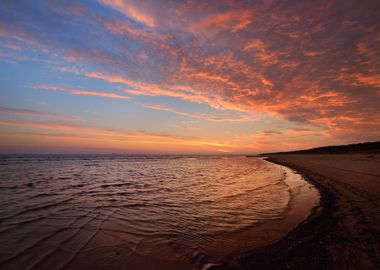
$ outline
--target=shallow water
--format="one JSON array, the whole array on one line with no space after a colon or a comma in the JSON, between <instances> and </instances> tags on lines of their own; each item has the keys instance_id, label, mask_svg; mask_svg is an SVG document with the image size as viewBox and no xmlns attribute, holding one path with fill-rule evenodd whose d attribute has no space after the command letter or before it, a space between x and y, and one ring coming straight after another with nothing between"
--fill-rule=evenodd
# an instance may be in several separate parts
<instances>
[{"instance_id":1,"label":"shallow water","mask_svg":"<svg viewBox=\"0 0 380 270\"><path fill-rule=\"evenodd\" d=\"M283 224L290 226L295 225L308 215L310 206L300 214L295 214L296 193L310 184L298 179L289 184L286 171L283 167L255 158L238 157L124 156L109 155L105 156L3 156L0 160L0 268L9 269L190 269L204 268L220 261L225 256L245 248L273 241L273 234L260 234L260 242L256 232L262 232L266 225ZM290 224L286 221L292 214L297 216ZM284 228L283 233L290 228Z\"/></svg>"}]
</instances>

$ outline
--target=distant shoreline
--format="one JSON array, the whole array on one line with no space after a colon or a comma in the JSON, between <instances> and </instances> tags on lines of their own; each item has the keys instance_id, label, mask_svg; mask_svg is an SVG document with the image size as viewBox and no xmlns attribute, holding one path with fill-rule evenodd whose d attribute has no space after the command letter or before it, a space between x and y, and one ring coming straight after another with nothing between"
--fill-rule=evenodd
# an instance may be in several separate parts
<instances>
[{"instance_id":1,"label":"distant shoreline","mask_svg":"<svg viewBox=\"0 0 380 270\"><path fill-rule=\"evenodd\" d=\"M345 154L366 153L373 154L375 153L380 154L380 141L375 141L373 142L369 142L352 144L342 145L338 145L319 147L308 149L292 151L279 152L265 153L260 154L259 156L283 155L292 154Z\"/></svg>"},{"instance_id":2,"label":"distant shoreline","mask_svg":"<svg viewBox=\"0 0 380 270\"><path fill-rule=\"evenodd\" d=\"M379 269L380 257L378 253L380 249L380 217L376 216L380 209L380 182L375 180L380 180L380 156L374 152L373 154L307 155L292 154L282 155L268 155L267 161L286 166L295 170L318 189L321 195L320 208L315 210L307 219L281 239L271 245L234 255L227 259L225 264L215 269L335 269Z\"/></svg>"}]
</instances>

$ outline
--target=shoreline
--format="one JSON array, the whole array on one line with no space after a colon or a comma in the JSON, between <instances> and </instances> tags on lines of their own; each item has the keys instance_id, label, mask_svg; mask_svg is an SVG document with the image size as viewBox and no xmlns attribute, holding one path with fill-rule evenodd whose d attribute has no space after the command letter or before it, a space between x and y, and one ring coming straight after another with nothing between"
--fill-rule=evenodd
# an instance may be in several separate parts
<instances>
[{"instance_id":1,"label":"shoreline","mask_svg":"<svg viewBox=\"0 0 380 270\"><path fill-rule=\"evenodd\" d=\"M286 166L268 161L263 158L259 158L269 170L278 170L284 175L281 181L285 185L289 194L289 198L287 202L284 206L280 217L263 221L237 231L230 232L223 235L223 238L218 238L218 247L217 249L205 254L205 260L198 264L194 264L195 269L216 269L225 263L226 259L251 250L268 246L278 241L286 236L291 231L308 218L315 209L319 209L320 197L319 191L299 173ZM226 245L232 239L242 244L231 249L232 245Z\"/></svg>"},{"instance_id":2,"label":"shoreline","mask_svg":"<svg viewBox=\"0 0 380 270\"><path fill-rule=\"evenodd\" d=\"M231 255L227 258L225 263L210 269L216 270L235 269L302 269L297 267L293 268L289 259L289 253L296 252L296 249L302 249L300 242L308 241L312 240L308 234L308 230L314 230L321 222L325 222L331 214L331 209L333 198L329 191L304 171L295 167L291 167L284 163L274 160L269 156L264 158L266 161L289 168L302 176L302 178L318 190L320 198L319 204L310 209L310 213L307 218L294 227L283 237L266 246L258 247L246 252ZM308 267L308 259L301 264L305 264L305 269L313 269ZM313 238L317 238L317 234L314 234ZM322 267L321 269L326 269Z\"/></svg>"},{"instance_id":3,"label":"shoreline","mask_svg":"<svg viewBox=\"0 0 380 270\"><path fill-rule=\"evenodd\" d=\"M264 222L242 230L238 232L231 233L231 235L225 237L231 237L248 243L243 247L230 252L223 256L216 259L212 258L202 267L199 269L210 269L209 266L215 267L213 269L218 269L219 266L224 265L226 258L231 258L240 254L272 245L285 237L293 230L310 217L312 213L317 212L320 207L320 200L321 196L319 190L296 171L286 166L260 158L265 162L282 170L285 176L283 181L289 189L290 197L288 202L284 209L283 217L275 220L269 220ZM246 240L248 239L253 239L250 241Z\"/></svg>"},{"instance_id":4,"label":"shoreline","mask_svg":"<svg viewBox=\"0 0 380 270\"><path fill-rule=\"evenodd\" d=\"M352 158L350 155L311 155L307 156L293 155L270 155L266 160L292 169L302 175L304 179L317 188L320 194L320 202L319 209L313 209L309 217L294 228L284 237L270 245L253 249L247 252L231 255L223 265L211 269L359 269L376 269L379 265L379 227L377 218L370 219L372 214L378 212L376 196L379 190L377 188L374 195L367 195L371 188L370 184L365 190L360 189L362 183L369 183L378 176L378 156L369 166L367 158L373 156L357 155ZM345 161L337 168L322 167L325 163L330 164L341 160ZM364 166L359 172L351 171L350 163ZM361 202L369 196L368 205ZM369 169L373 170L373 174L365 174ZM357 199L358 194L362 194L361 200ZM380 183L372 183L373 186Z\"/></svg>"}]
</instances>

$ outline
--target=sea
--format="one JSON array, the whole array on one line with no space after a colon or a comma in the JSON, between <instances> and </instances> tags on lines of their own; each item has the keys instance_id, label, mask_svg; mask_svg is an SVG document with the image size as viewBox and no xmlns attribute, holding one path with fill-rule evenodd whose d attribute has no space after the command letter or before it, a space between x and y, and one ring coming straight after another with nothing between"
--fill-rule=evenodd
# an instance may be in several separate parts
<instances>
[{"instance_id":1,"label":"sea","mask_svg":"<svg viewBox=\"0 0 380 270\"><path fill-rule=\"evenodd\" d=\"M1 155L0 163L0 269L210 269L236 254L272 243L282 237L310 215L311 210L317 208L320 199L318 191L300 175L285 167L271 163L261 158L242 156L102 155Z\"/></svg>"}]
</instances>

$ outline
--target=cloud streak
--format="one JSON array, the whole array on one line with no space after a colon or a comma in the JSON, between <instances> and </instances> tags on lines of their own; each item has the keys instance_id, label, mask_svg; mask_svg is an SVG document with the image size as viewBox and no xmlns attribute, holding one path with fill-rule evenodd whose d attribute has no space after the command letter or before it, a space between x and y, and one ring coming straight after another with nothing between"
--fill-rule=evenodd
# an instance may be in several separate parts
<instances>
[{"instance_id":1,"label":"cloud streak","mask_svg":"<svg viewBox=\"0 0 380 270\"><path fill-rule=\"evenodd\" d=\"M190 136L173 135L164 133L157 133L142 131L126 131L109 128L102 128L74 123L64 123L50 122L34 121L16 120L0 119L0 126L12 126L24 129L41 130L48 130L52 132L48 133L44 133L32 131L22 131L41 138L45 137L78 139L77 138L87 139L91 138L98 141L106 141L108 140L124 142L137 142L140 144L153 144L176 145L201 146L214 147L233 147L233 145L216 141L211 141L196 137ZM61 132L64 131L75 132L70 134L64 133L57 133L57 131ZM5 133L5 135L10 135L9 133Z\"/></svg>"},{"instance_id":2,"label":"cloud streak","mask_svg":"<svg viewBox=\"0 0 380 270\"><path fill-rule=\"evenodd\" d=\"M38 110L31 109L17 108L10 107L0 106L0 112L4 115L11 115L28 116L37 117L41 118L41 117L45 118L54 119L60 121L69 121L78 119L78 117L74 116L70 116L62 114L55 113Z\"/></svg>"},{"instance_id":3,"label":"cloud streak","mask_svg":"<svg viewBox=\"0 0 380 270\"><path fill-rule=\"evenodd\" d=\"M176 110L175 109L168 106L163 105L159 104L141 104L143 107L154 110L170 112L179 115L191 118L200 119L208 121L219 122L248 122L253 121L253 117L249 115L240 115L236 117L228 117L216 115L207 114L193 113L189 113Z\"/></svg>"},{"instance_id":4,"label":"cloud streak","mask_svg":"<svg viewBox=\"0 0 380 270\"><path fill-rule=\"evenodd\" d=\"M148 26L151 27L155 27L155 22L154 18L147 13L145 12L136 5L130 2L117 0L100 0L99 2L116 10L129 17L138 22Z\"/></svg>"},{"instance_id":5,"label":"cloud streak","mask_svg":"<svg viewBox=\"0 0 380 270\"><path fill-rule=\"evenodd\" d=\"M73 95L77 95L92 96L108 98L117 99L130 99L130 97L113 93L103 92L88 90L83 90L73 89L68 87L62 86L53 85L39 84L41 85L36 85L32 86L33 88L54 91L63 91Z\"/></svg>"}]
</instances>

